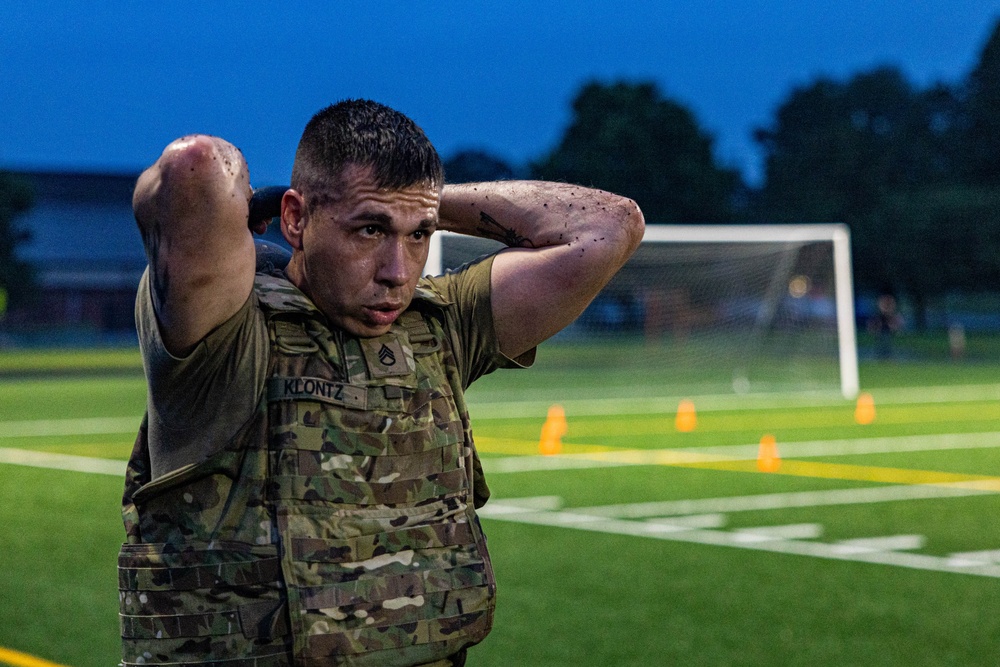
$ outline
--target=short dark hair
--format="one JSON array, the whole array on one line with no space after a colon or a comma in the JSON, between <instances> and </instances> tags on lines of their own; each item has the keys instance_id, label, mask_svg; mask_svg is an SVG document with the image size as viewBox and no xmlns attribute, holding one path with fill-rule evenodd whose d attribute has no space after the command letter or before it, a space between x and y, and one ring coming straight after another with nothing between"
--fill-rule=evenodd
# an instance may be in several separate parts
<instances>
[{"instance_id":1,"label":"short dark hair","mask_svg":"<svg viewBox=\"0 0 1000 667\"><path fill-rule=\"evenodd\" d=\"M310 207L323 203L336 194L330 191L335 188L345 168L350 165L371 167L377 188L400 189L419 184L441 186L444 180L443 169L439 155L420 127L404 114L372 100L348 99L325 108L314 115L305 128L297 149L291 177L291 187L302 193Z\"/></svg>"}]
</instances>

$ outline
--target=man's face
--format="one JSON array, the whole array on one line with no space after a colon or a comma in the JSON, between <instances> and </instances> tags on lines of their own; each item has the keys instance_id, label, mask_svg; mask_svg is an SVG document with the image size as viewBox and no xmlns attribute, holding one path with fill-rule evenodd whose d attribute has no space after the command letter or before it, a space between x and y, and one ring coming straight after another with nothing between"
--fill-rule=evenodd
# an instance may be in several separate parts
<instances>
[{"instance_id":1,"label":"man's face","mask_svg":"<svg viewBox=\"0 0 1000 667\"><path fill-rule=\"evenodd\" d=\"M354 335L372 337L384 334L410 303L427 257L431 234L437 226L441 192L438 187L426 184L412 186L398 190L383 190L376 187L368 167L348 166L344 171L335 200L301 213L302 221L298 233L284 225L286 236L296 251L288 270L289 276L313 301L332 323Z\"/></svg>"}]
</instances>

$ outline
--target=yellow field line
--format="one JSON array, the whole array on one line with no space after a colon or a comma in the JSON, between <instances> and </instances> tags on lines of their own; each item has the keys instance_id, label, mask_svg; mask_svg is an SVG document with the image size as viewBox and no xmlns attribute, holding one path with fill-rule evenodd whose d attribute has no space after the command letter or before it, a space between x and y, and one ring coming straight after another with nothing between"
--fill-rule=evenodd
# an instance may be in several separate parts
<instances>
[{"instance_id":1,"label":"yellow field line","mask_svg":"<svg viewBox=\"0 0 1000 667\"><path fill-rule=\"evenodd\" d=\"M0 647L0 662L17 667L66 667L31 655Z\"/></svg>"},{"instance_id":2,"label":"yellow field line","mask_svg":"<svg viewBox=\"0 0 1000 667\"><path fill-rule=\"evenodd\" d=\"M1000 477L935 471L868 466L788 459L782 459L778 470L768 473L804 477L912 485L953 486L1000 492ZM572 458L606 462L610 464L655 465L754 473L759 473L756 460L701 453L693 450L625 450L599 446L565 443L563 453ZM482 438L479 448L482 452L521 455L537 454L538 445L534 441L493 438Z\"/></svg>"},{"instance_id":3,"label":"yellow field line","mask_svg":"<svg viewBox=\"0 0 1000 667\"><path fill-rule=\"evenodd\" d=\"M933 471L855 465L786 459L782 459L778 470L766 474L779 474L806 477L915 485L959 486L1000 492L1000 477ZM657 465L742 472L759 473L756 460L700 453L696 451L660 450L619 450L578 455L574 457L622 464Z\"/></svg>"},{"instance_id":4,"label":"yellow field line","mask_svg":"<svg viewBox=\"0 0 1000 667\"><path fill-rule=\"evenodd\" d=\"M852 465L786 459L781 461L780 468L770 474L778 474L805 477L913 485L957 486L976 488L984 490L1000 491L1000 478L987 476L921 470ZM673 464L684 467L746 472L759 472L756 461L738 460L680 463Z\"/></svg>"},{"instance_id":5,"label":"yellow field line","mask_svg":"<svg viewBox=\"0 0 1000 667\"><path fill-rule=\"evenodd\" d=\"M537 455L539 451L539 439L524 440L509 438L483 437L477 436L475 440L477 450L483 453L514 455ZM616 448L598 445L568 443L563 442L563 454L578 454L600 452L614 452Z\"/></svg>"}]
</instances>

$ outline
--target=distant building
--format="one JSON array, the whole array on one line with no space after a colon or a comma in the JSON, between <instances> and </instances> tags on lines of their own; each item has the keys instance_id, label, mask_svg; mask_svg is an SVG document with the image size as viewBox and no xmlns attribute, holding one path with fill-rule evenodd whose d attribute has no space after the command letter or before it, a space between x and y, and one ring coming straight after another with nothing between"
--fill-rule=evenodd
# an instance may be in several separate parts
<instances>
[{"instance_id":1,"label":"distant building","mask_svg":"<svg viewBox=\"0 0 1000 667\"><path fill-rule=\"evenodd\" d=\"M137 285L147 262L132 212L131 201L137 174L112 174L20 171L15 173L30 184L34 193L33 208L17 219L17 224L30 233L30 240L18 248L18 255L34 267L39 291L38 298L27 309L10 313L3 324L9 338L16 337L17 342L35 342L24 338L29 336L58 338L61 332L85 344L134 337L133 310Z\"/></svg>"}]
</instances>

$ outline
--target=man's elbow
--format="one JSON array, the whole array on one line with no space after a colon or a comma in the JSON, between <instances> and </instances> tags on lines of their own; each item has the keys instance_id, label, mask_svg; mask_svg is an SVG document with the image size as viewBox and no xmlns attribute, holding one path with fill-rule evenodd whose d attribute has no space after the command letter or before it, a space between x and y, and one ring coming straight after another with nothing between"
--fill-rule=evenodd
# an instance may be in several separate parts
<instances>
[{"instance_id":1,"label":"man's elbow","mask_svg":"<svg viewBox=\"0 0 1000 667\"><path fill-rule=\"evenodd\" d=\"M246 165L238 149L221 139L206 135L189 135L170 142L155 163L139 177L133 196L133 206L138 223L143 227L143 220L164 216L176 218L210 212L228 204L236 192L244 193L249 200L249 183Z\"/></svg>"},{"instance_id":2,"label":"man's elbow","mask_svg":"<svg viewBox=\"0 0 1000 667\"><path fill-rule=\"evenodd\" d=\"M606 214L600 225L599 238L593 239L602 243L598 252L592 253L581 252L574 254L575 259L590 267L591 274L595 279L595 293L626 263L640 245L644 236L645 224L644 215L635 201L627 197L615 195L603 208ZM572 281L579 281L579 274L575 273L568 278Z\"/></svg>"},{"instance_id":3,"label":"man's elbow","mask_svg":"<svg viewBox=\"0 0 1000 667\"><path fill-rule=\"evenodd\" d=\"M632 199L622 196L618 196L614 206L607 209L614 212L614 218L608 223L619 232L617 236L618 244L623 254L622 263L638 248L644 236L645 222L643 213L637 203Z\"/></svg>"},{"instance_id":4,"label":"man's elbow","mask_svg":"<svg viewBox=\"0 0 1000 667\"><path fill-rule=\"evenodd\" d=\"M201 182L213 176L223 168L232 167L220 149L219 139L205 135L189 135L171 142L164 150L157 162L158 166L163 178L175 184Z\"/></svg>"},{"instance_id":5,"label":"man's elbow","mask_svg":"<svg viewBox=\"0 0 1000 667\"><path fill-rule=\"evenodd\" d=\"M133 205L137 210L157 196L164 187L176 186L179 182L195 180L211 167L213 161L217 158L211 137L203 135L190 135L176 140L167 145L157 160L140 175L133 194Z\"/></svg>"},{"instance_id":6,"label":"man's elbow","mask_svg":"<svg viewBox=\"0 0 1000 667\"><path fill-rule=\"evenodd\" d=\"M628 238L629 254L637 248L643 239L645 227L645 223L644 216L638 204L633 199L626 199L626 218L623 223Z\"/></svg>"}]
</instances>

